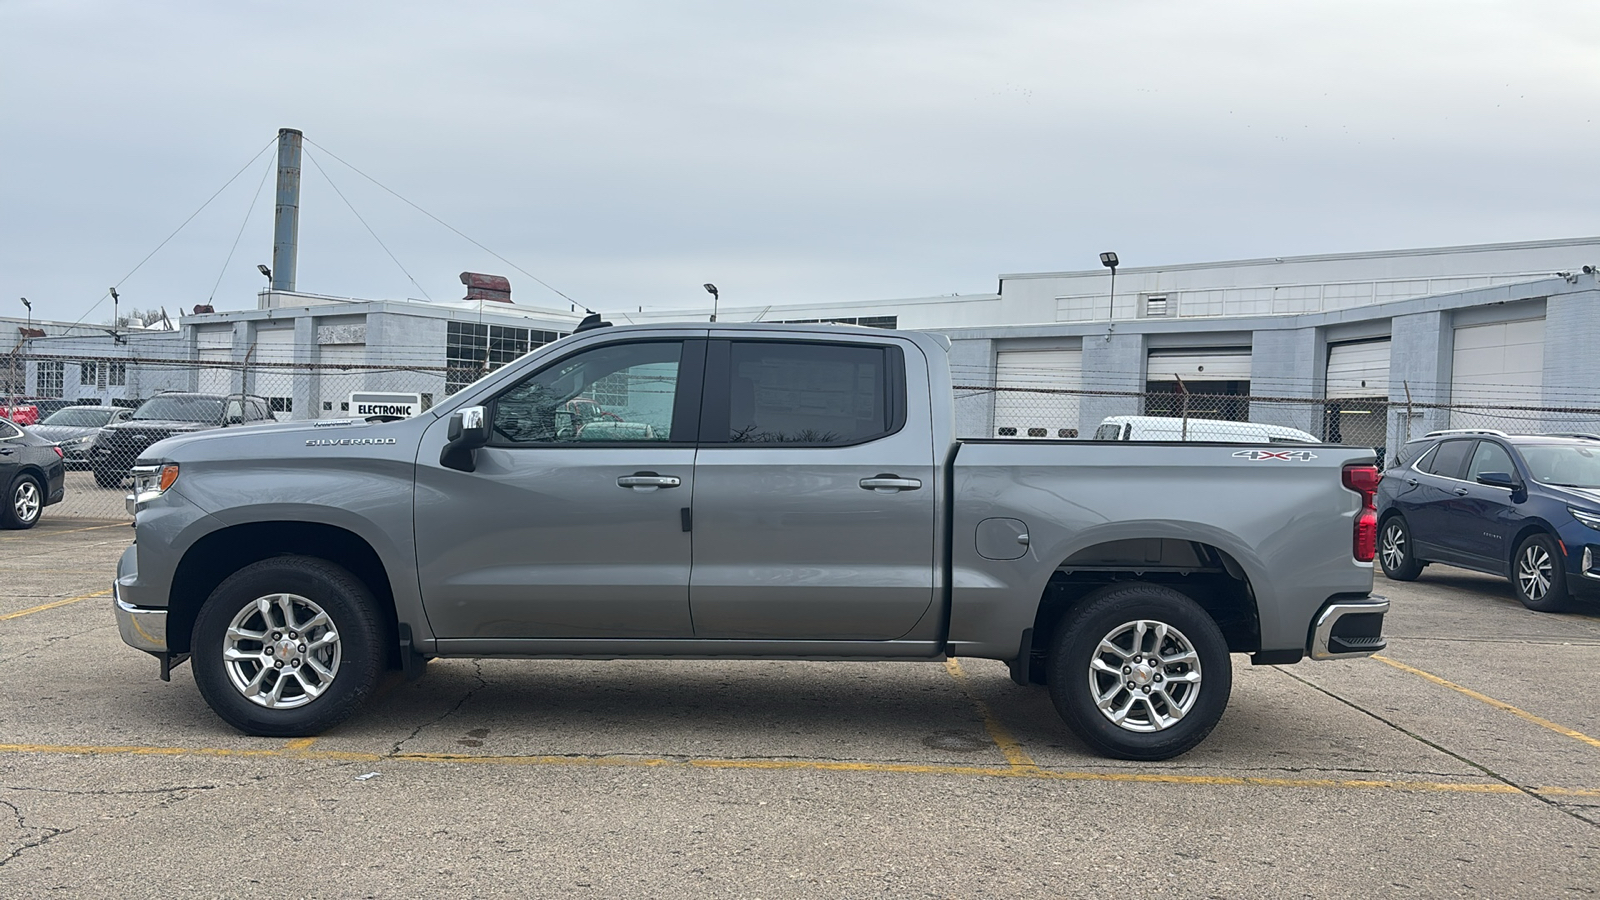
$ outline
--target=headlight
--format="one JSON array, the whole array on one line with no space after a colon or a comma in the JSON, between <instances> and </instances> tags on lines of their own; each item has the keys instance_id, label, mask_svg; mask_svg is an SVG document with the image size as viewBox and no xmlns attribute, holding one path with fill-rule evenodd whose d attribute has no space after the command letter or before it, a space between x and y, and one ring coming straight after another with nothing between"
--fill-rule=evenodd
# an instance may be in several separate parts
<instances>
[{"instance_id":1,"label":"headlight","mask_svg":"<svg viewBox=\"0 0 1600 900\"><path fill-rule=\"evenodd\" d=\"M145 503L159 497L175 483L179 474L179 466L175 464L159 464L134 466L130 472L134 485L134 491L126 499L126 508L130 515L136 514L137 510Z\"/></svg>"},{"instance_id":2,"label":"headlight","mask_svg":"<svg viewBox=\"0 0 1600 900\"><path fill-rule=\"evenodd\" d=\"M1580 523L1593 530L1600 531L1600 513L1589 512L1576 509L1569 507L1569 513Z\"/></svg>"}]
</instances>

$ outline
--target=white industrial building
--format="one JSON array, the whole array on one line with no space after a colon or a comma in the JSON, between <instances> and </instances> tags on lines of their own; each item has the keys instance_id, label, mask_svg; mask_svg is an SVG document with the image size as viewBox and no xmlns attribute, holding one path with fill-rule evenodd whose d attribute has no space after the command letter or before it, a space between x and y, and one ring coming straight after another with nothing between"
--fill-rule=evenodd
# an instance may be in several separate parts
<instances>
[{"instance_id":1,"label":"white industrial building","mask_svg":"<svg viewBox=\"0 0 1600 900\"><path fill-rule=\"evenodd\" d=\"M1175 412L1171 398L1182 379L1195 417L1244 418L1291 426L1342 442L1382 446L1427 428L1474 425L1490 410L1518 407L1506 427L1600 429L1588 409L1600 384L1600 360L1593 351L1600 336L1600 237L1549 241L1119 268L1113 283L1109 269L1001 275L996 293L799 305L738 305L719 308L718 321L831 322L940 331L953 339L962 435L1087 436L1103 416ZM396 390L440 398L485 372L571 330L578 315L509 303L509 284L503 298L440 303L340 299L282 290L259 294L257 308L182 317L178 333L34 338L26 342L29 392L129 402L163 388L247 391L269 397L283 417L307 418L344 412L340 398L350 390ZM41 355L129 361L122 391L57 373ZM603 313L615 323L708 320L707 308ZM146 361L187 360L185 367Z\"/></svg>"}]
</instances>

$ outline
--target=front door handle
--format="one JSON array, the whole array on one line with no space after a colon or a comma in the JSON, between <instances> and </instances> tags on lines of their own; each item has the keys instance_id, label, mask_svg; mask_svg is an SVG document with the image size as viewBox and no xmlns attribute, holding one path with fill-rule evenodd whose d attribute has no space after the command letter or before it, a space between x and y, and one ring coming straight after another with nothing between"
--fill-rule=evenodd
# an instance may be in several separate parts
<instances>
[{"instance_id":1,"label":"front door handle","mask_svg":"<svg viewBox=\"0 0 1600 900\"><path fill-rule=\"evenodd\" d=\"M1415 487L1419 485L1419 481L1414 478L1407 478L1407 484L1412 487Z\"/></svg>"},{"instance_id":2,"label":"front door handle","mask_svg":"<svg viewBox=\"0 0 1600 900\"><path fill-rule=\"evenodd\" d=\"M1471 492L1467 489L1463 488L1458 488L1453 492L1458 496L1466 496Z\"/></svg>"},{"instance_id":3,"label":"front door handle","mask_svg":"<svg viewBox=\"0 0 1600 900\"><path fill-rule=\"evenodd\" d=\"M681 479L676 476L663 476L653 472L637 472L630 476L622 476L617 479L618 486L635 490L641 492L648 492L664 488L673 488L681 486Z\"/></svg>"},{"instance_id":4,"label":"front door handle","mask_svg":"<svg viewBox=\"0 0 1600 900\"><path fill-rule=\"evenodd\" d=\"M921 480L913 478L904 478L891 474L880 474L874 477L860 479L859 486L864 489L877 491L881 493L892 493L920 489L922 485Z\"/></svg>"}]
</instances>

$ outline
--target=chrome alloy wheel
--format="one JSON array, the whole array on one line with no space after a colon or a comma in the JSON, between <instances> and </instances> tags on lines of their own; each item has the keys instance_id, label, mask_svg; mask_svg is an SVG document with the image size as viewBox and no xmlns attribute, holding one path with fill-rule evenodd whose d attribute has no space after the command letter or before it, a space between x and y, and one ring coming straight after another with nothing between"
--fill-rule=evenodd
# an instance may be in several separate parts
<instances>
[{"instance_id":1,"label":"chrome alloy wheel","mask_svg":"<svg viewBox=\"0 0 1600 900\"><path fill-rule=\"evenodd\" d=\"M1518 560L1516 575L1519 587L1528 599L1536 602L1544 599L1552 588L1554 563L1551 556L1543 546L1536 542L1530 542L1523 550Z\"/></svg>"},{"instance_id":2,"label":"chrome alloy wheel","mask_svg":"<svg viewBox=\"0 0 1600 900\"><path fill-rule=\"evenodd\" d=\"M1396 522L1391 522L1384 529L1380 550L1382 561L1385 567L1392 571L1398 571L1406 564L1407 541L1403 528Z\"/></svg>"},{"instance_id":3,"label":"chrome alloy wheel","mask_svg":"<svg viewBox=\"0 0 1600 900\"><path fill-rule=\"evenodd\" d=\"M1151 620L1137 620L1120 625L1102 638L1088 668L1088 686L1097 708L1111 723L1125 730L1145 733L1161 731L1177 724L1195 706L1201 686L1201 667L1198 653L1185 634L1165 623Z\"/></svg>"},{"instance_id":4,"label":"chrome alloy wheel","mask_svg":"<svg viewBox=\"0 0 1600 900\"><path fill-rule=\"evenodd\" d=\"M300 595L279 593L261 597L235 615L225 634L222 650L225 668L232 685L251 702L272 709L291 709L309 704L328 689L339 671L341 658L340 637L331 619L319 605Z\"/></svg>"},{"instance_id":5,"label":"chrome alloy wheel","mask_svg":"<svg viewBox=\"0 0 1600 900\"><path fill-rule=\"evenodd\" d=\"M23 479L16 488L13 498L14 510L16 518L21 523L32 523L40 514L42 506L40 491L38 485L30 479Z\"/></svg>"}]
</instances>

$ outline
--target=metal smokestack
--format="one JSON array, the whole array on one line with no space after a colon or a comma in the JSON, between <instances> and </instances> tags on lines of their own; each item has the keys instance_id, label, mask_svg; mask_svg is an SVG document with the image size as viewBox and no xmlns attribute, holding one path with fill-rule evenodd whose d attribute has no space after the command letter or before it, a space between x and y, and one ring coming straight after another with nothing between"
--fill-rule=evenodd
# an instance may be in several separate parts
<instances>
[{"instance_id":1,"label":"metal smokestack","mask_svg":"<svg viewBox=\"0 0 1600 900\"><path fill-rule=\"evenodd\" d=\"M302 131L282 127L279 131L277 192L272 271L270 286L271 291L295 291L298 235L298 209L300 196Z\"/></svg>"}]
</instances>

